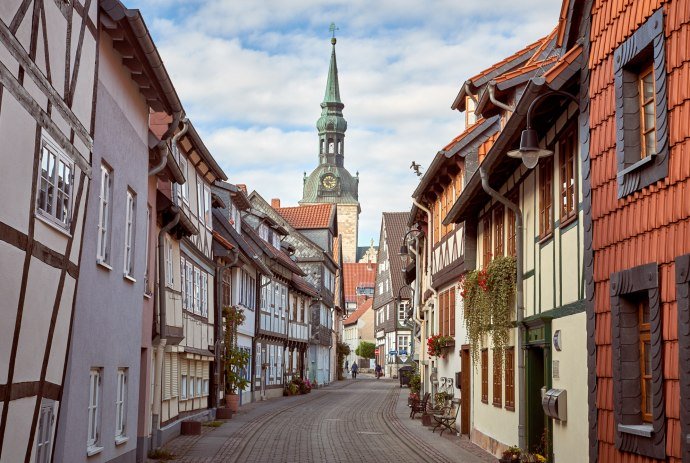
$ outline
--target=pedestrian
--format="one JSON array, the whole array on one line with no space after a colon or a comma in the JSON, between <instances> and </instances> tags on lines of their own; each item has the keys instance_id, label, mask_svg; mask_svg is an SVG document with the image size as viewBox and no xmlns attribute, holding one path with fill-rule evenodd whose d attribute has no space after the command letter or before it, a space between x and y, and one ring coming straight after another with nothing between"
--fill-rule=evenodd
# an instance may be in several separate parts
<instances>
[{"instance_id":1,"label":"pedestrian","mask_svg":"<svg viewBox=\"0 0 690 463\"><path fill-rule=\"evenodd\" d=\"M350 361L346 360L345 365L345 370L346 372L349 371L349 362Z\"/></svg>"},{"instance_id":2,"label":"pedestrian","mask_svg":"<svg viewBox=\"0 0 690 463\"><path fill-rule=\"evenodd\" d=\"M376 379L379 379L382 370L381 365L380 366L377 362L375 368Z\"/></svg>"},{"instance_id":3,"label":"pedestrian","mask_svg":"<svg viewBox=\"0 0 690 463\"><path fill-rule=\"evenodd\" d=\"M357 364L353 362L351 370L352 372L352 378L355 379L356 379L358 368Z\"/></svg>"}]
</instances>

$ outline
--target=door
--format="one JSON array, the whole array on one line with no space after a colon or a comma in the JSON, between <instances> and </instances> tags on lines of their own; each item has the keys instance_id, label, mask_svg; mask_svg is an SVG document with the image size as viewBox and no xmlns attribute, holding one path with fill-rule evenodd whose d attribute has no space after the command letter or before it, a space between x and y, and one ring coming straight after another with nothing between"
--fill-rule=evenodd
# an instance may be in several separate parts
<instances>
[{"instance_id":1,"label":"door","mask_svg":"<svg viewBox=\"0 0 690 463\"><path fill-rule=\"evenodd\" d=\"M545 455L547 448L548 434L546 428L547 424L546 419L541 403L541 388L547 386L546 382L544 354L544 349L540 346L529 346L527 354L527 442L529 451Z\"/></svg>"},{"instance_id":2,"label":"door","mask_svg":"<svg viewBox=\"0 0 690 463\"><path fill-rule=\"evenodd\" d=\"M470 383L471 368L470 351L469 346L463 344L461 352L461 371L460 386L461 408L461 423L460 430L461 434L470 435L471 388Z\"/></svg>"}]
</instances>

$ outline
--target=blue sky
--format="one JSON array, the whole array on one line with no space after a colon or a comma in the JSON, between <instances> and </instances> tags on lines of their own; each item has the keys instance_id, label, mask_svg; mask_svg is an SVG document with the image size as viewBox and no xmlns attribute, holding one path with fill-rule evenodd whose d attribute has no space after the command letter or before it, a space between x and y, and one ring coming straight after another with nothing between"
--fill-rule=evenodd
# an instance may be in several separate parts
<instances>
[{"instance_id":1,"label":"blue sky","mask_svg":"<svg viewBox=\"0 0 690 463\"><path fill-rule=\"evenodd\" d=\"M464 116L449 109L464 80L550 32L557 23L561 3L555 0L380 0L375 2L360 0L319 1L315 0L122 0L129 8L140 8L188 114L232 183L244 183L267 199L280 198L283 205L296 205L301 196L303 172L313 170L317 162L317 133L315 127L323 97L330 56L330 22L337 23L337 51L341 96L348 125L345 148L345 165L351 173L360 172L360 245L368 245L371 238L378 242L381 212L410 210L412 193L419 179L409 169L412 159L426 168L436 152L463 130Z\"/></svg>"}]
</instances>

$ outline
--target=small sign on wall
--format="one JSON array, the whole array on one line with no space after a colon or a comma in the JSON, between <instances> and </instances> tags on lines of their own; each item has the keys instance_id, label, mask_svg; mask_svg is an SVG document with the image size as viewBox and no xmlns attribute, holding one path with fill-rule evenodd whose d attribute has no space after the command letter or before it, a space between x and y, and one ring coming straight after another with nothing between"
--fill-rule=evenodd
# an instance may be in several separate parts
<instances>
[{"instance_id":1,"label":"small sign on wall","mask_svg":"<svg viewBox=\"0 0 690 463\"><path fill-rule=\"evenodd\" d=\"M554 379L558 379L560 378L559 373L559 360L553 360L552 363L552 376Z\"/></svg>"}]
</instances>

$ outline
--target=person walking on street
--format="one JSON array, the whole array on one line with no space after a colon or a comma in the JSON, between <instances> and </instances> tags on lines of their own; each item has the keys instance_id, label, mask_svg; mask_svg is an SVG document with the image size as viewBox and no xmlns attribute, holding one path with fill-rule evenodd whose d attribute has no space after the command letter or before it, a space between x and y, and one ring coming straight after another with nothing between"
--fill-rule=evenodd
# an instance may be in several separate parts
<instances>
[{"instance_id":1,"label":"person walking on street","mask_svg":"<svg viewBox=\"0 0 690 463\"><path fill-rule=\"evenodd\" d=\"M358 367L356 363L353 363L352 366L351 370L352 372L352 378L355 379L356 379L358 368Z\"/></svg>"},{"instance_id":2,"label":"person walking on street","mask_svg":"<svg viewBox=\"0 0 690 463\"><path fill-rule=\"evenodd\" d=\"M381 369L382 371L381 365L380 365L377 363L375 367L376 380L377 378L378 380L381 374Z\"/></svg>"},{"instance_id":3,"label":"person walking on street","mask_svg":"<svg viewBox=\"0 0 690 463\"><path fill-rule=\"evenodd\" d=\"M345 362L345 371L346 373L349 369L349 362L347 359Z\"/></svg>"}]
</instances>

